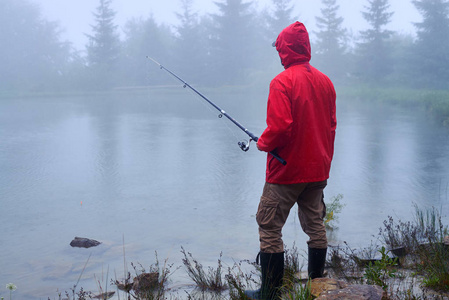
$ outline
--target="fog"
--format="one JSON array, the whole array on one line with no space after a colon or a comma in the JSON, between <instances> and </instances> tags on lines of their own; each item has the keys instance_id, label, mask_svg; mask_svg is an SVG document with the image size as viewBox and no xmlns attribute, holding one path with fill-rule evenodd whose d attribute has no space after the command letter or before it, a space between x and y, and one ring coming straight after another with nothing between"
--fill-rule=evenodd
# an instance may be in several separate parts
<instances>
[{"instance_id":1,"label":"fog","mask_svg":"<svg viewBox=\"0 0 449 300\"><path fill-rule=\"evenodd\" d=\"M76 48L83 49L87 41L85 34L90 32L93 21L92 13L98 5L98 1L88 0L70 0L66 1L54 0L35 0L40 6L44 15L51 20L59 22L64 30L63 37L73 43ZM173 25L179 25L179 20L175 14L181 12L180 0L149 0L145 1L137 0L113 0L112 7L117 13L117 23L121 28L131 17L146 17L152 13L158 22ZM414 35L415 29L412 22L419 22L421 17L410 0L395 0L390 2L391 9L395 13L387 29ZM360 12L365 9L366 1L338 0L341 15L344 19L344 27L357 31L366 28L367 25ZM294 14L298 16L298 20L304 23L310 31L316 30L315 17L320 14L321 1L315 0L296 0L294 7ZM217 7L212 0L193 0L193 9L201 15L213 13L217 13ZM267 9L273 6L271 0L254 1L256 10Z\"/></svg>"},{"instance_id":2,"label":"fog","mask_svg":"<svg viewBox=\"0 0 449 300\"><path fill-rule=\"evenodd\" d=\"M333 242L365 243L389 215L411 218L413 203L425 208L433 206L448 212L449 160L449 131L442 124L449 124L449 38L449 4L445 1L438 11L419 11L411 0L390 0L388 8L379 12L387 20L377 32L364 15L371 1L335 0L338 8L333 29L321 25L323 0L254 0L248 9L240 0L191 0L191 12L184 5L190 0L112 0L102 7L103 17L99 18L99 0L0 0L0 167L1 243L0 262L0 298L6 296L5 282L18 284L13 299L46 299L52 292L70 290L86 264L86 253L70 247L69 242L75 236L94 238L104 242L94 252L79 287L96 290L94 275L107 270L122 271L125 237L127 261L152 264L154 249L177 266L181 261L179 249L183 245L206 265L216 264L217 256L222 250L227 264L244 259L253 260L258 250L257 225L254 217L264 182L266 156L253 145L249 152L240 151L236 143L249 137L199 97L147 58L151 56L203 93L257 136L265 129L267 92L270 80L283 70L276 49L270 45L281 29L297 19L306 25L311 36L312 64L331 78L337 90L337 132L335 154L325 200L342 193L345 206ZM308 247L295 215L291 214L285 233L286 244ZM181 269L173 278L176 286L192 285ZM279 9L275 3L294 5L292 11ZM223 3L231 3L241 9L232 11ZM443 17L431 23L432 13ZM423 5L430 0L412 1Z\"/></svg>"}]
</instances>

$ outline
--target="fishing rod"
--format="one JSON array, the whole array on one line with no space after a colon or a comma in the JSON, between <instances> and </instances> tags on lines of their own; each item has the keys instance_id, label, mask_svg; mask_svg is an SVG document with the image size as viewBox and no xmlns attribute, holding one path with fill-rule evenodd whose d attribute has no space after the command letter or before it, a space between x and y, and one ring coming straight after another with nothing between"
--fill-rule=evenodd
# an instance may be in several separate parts
<instances>
[{"instance_id":1,"label":"fishing rod","mask_svg":"<svg viewBox=\"0 0 449 300\"><path fill-rule=\"evenodd\" d=\"M222 118L223 115L227 118L248 135L251 139L247 142L243 141L238 142L239 147L244 151L248 151L251 140L258 141L258 137L256 136L238 122L223 110L201 93L181 78L171 71L162 65L154 59L148 56L146 57L152 61L160 67L160 69L164 70L177 79L183 83L184 88L188 87L189 88L206 101L216 109L220 112L219 118ZM284 165L286 165L286 161L280 157L274 151L268 152Z\"/></svg>"}]
</instances>

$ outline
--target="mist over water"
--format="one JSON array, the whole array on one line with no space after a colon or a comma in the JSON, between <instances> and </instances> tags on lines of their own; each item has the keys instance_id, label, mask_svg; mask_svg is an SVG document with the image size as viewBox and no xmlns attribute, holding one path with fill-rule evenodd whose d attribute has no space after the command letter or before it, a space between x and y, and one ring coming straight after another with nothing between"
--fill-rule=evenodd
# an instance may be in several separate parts
<instances>
[{"instance_id":1,"label":"mist over water","mask_svg":"<svg viewBox=\"0 0 449 300\"><path fill-rule=\"evenodd\" d=\"M141 263L146 267L155 262L155 250L160 261L167 260L177 266L182 266L181 245L205 266L214 266L222 250L224 263L231 266L235 260L253 259L259 248L255 214L264 182L265 156L253 146L247 153L240 150L236 143L247 136L236 127L180 88L170 88L165 90L151 91L143 97L124 94L94 97L3 99L0 104L0 196L3 200L0 239L3 249L0 254L0 282L14 282L18 287L14 295L19 299L32 299L56 296L56 290L67 291L76 283L87 260L91 256L79 285L88 290L98 291L95 281L109 270L109 278L123 276L123 239L126 262ZM346 205L339 217L338 230L333 233L331 243L337 244L347 241L352 247L367 247L388 215L403 220L413 219L414 204L424 209L435 207L442 210L446 225L448 220L449 132L428 121L424 115L380 105L370 106L338 99L338 123L335 156L328 185L325 191L326 201L339 194L343 195L342 203ZM258 136L264 128L265 94L237 94L219 91L206 94ZM299 250L306 250L306 240L293 209L284 230L284 241L289 248L295 243ZM87 249L71 248L68 243L76 236L96 239L104 243L96 248ZM172 275L172 286L192 284L182 267ZM247 107L248 99L259 99Z\"/></svg>"},{"instance_id":2,"label":"mist over water","mask_svg":"<svg viewBox=\"0 0 449 300\"><path fill-rule=\"evenodd\" d=\"M286 0L246 1L221 0L113 1L1 0L0 5L0 66L0 246L0 297L8 297L5 284L11 282L17 286L13 299L55 299L59 292L69 291L82 275L78 287L97 292L97 281L108 287L111 279L124 277L125 269L132 272L131 261L147 268L157 260L182 267L181 245L205 266L216 266L221 251L225 267L244 259L254 260L259 248L255 215L265 179L265 154L258 151L253 142L248 152L241 151L236 143L249 137L210 106L147 58L152 57L196 87L257 136L265 129L266 102L270 80L283 70L272 42L284 27L297 20L304 22L310 33L312 48L312 64L330 77L337 87L337 134L331 176L325 191L326 203L341 193L344 206L330 240L331 244L349 243L350 247L365 247L371 244L383 222L390 215L397 220L413 220L415 205L424 210L434 207L442 213L444 223L448 225L449 185L449 131L440 124L449 121L447 106L449 11L444 3L435 9L422 1L397 0L385 6L367 5L373 1L290 1ZM306 240L293 209L283 232L285 245L306 249ZM180 287L179 296L184 296L183 287L192 289L192 282L181 267L171 277L171 286ZM75 236L91 238L103 242L99 247L88 249L71 248L69 243ZM401 106L382 104L384 100L401 102ZM376 15L381 19L381 26L376 26ZM354 97L341 96L340 89Z\"/></svg>"}]
</instances>

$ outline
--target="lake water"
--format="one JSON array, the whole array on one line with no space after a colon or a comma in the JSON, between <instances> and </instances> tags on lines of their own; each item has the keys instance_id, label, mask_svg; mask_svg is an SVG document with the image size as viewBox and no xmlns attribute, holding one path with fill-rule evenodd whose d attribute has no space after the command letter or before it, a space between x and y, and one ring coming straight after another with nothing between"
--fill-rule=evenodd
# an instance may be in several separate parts
<instances>
[{"instance_id":1,"label":"lake water","mask_svg":"<svg viewBox=\"0 0 449 300\"><path fill-rule=\"evenodd\" d=\"M4 286L10 282L15 284L14 299L57 299L57 292L70 291L82 273L79 285L88 290L98 291L98 280L105 289L111 278L122 278L125 267L133 272L130 262L139 263L147 268L156 261L155 251L161 264L166 260L173 265L172 286L190 286L191 282L182 265L181 245L205 266L215 267L221 251L225 267L244 259L253 260L258 251L258 237L255 214L264 182L265 156L253 146L246 154L238 148L237 142L248 137L225 118L217 118L218 113L201 99L188 91L177 86L166 89L150 90L140 96L118 93L114 95L9 99L0 99L0 297L10 298ZM449 145L449 130L429 122L424 114L380 105L369 106L338 99L338 122L335 155L326 193L326 203L339 194L343 195L342 203L346 205L339 215L338 230L333 232L331 243L336 244L346 241L353 247L366 247L375 239L383 221L390 215L397 219L408 220L413 218L415 204L424 209L435 207L442 212L444 222L448 225ZM206 95L258 136L264 128L266 93L254 94L250 92L209 91ZM293 210L284 229L284 241L290 248L294 243L300 251L305 251L307 238L301 230ZM89 249L71 248L69 243L75 236L86 237L102 241L101 246ZM179 296L186 295L181 289Z\"/></svg>"}]
</instances>

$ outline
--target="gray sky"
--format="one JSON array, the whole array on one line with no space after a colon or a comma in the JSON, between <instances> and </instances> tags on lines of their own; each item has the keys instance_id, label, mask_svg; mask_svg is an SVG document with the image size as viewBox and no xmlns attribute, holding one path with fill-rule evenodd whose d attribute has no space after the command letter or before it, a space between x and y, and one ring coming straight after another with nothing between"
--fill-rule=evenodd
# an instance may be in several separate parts
<instances>
[{"instance_id":1,"label":"gray sky","mask_svg":"<svg viewBox=\"0 0 449 300\"><path fill-rule=\"evenodd\" d=\"M77 49L83 49L87 41L84 33L90 33L90 24L94 24L92 13L98 5L99 0L31 0L39 4L45 17L52 21L58 21L64 30L63 38L72 41ZM142 16L147 17L151 12L158 22L173 25L177 24L175 12L181 12L180 0L113 0L113 8L117 13L117 23L121 28L129 18ZM410 0L390 0L391 10L395 12L389 29L404 33L414 33L412 22L418 22L422 19ZM344 27L351 28L355 34L361 29L365 29L366 23L360 13L368 1L346 0L339 0L340 8L340 13L345 19ZM304 23L311 33L315 29L315 16L320 15L321 0L295 0L295 14L300 16L300 21ZM200 14L213 13L217 11L213 0L193 0L193 9ZM270 5L271 0L254 0L259 9Z\"/></svg>"}]
</instances>

